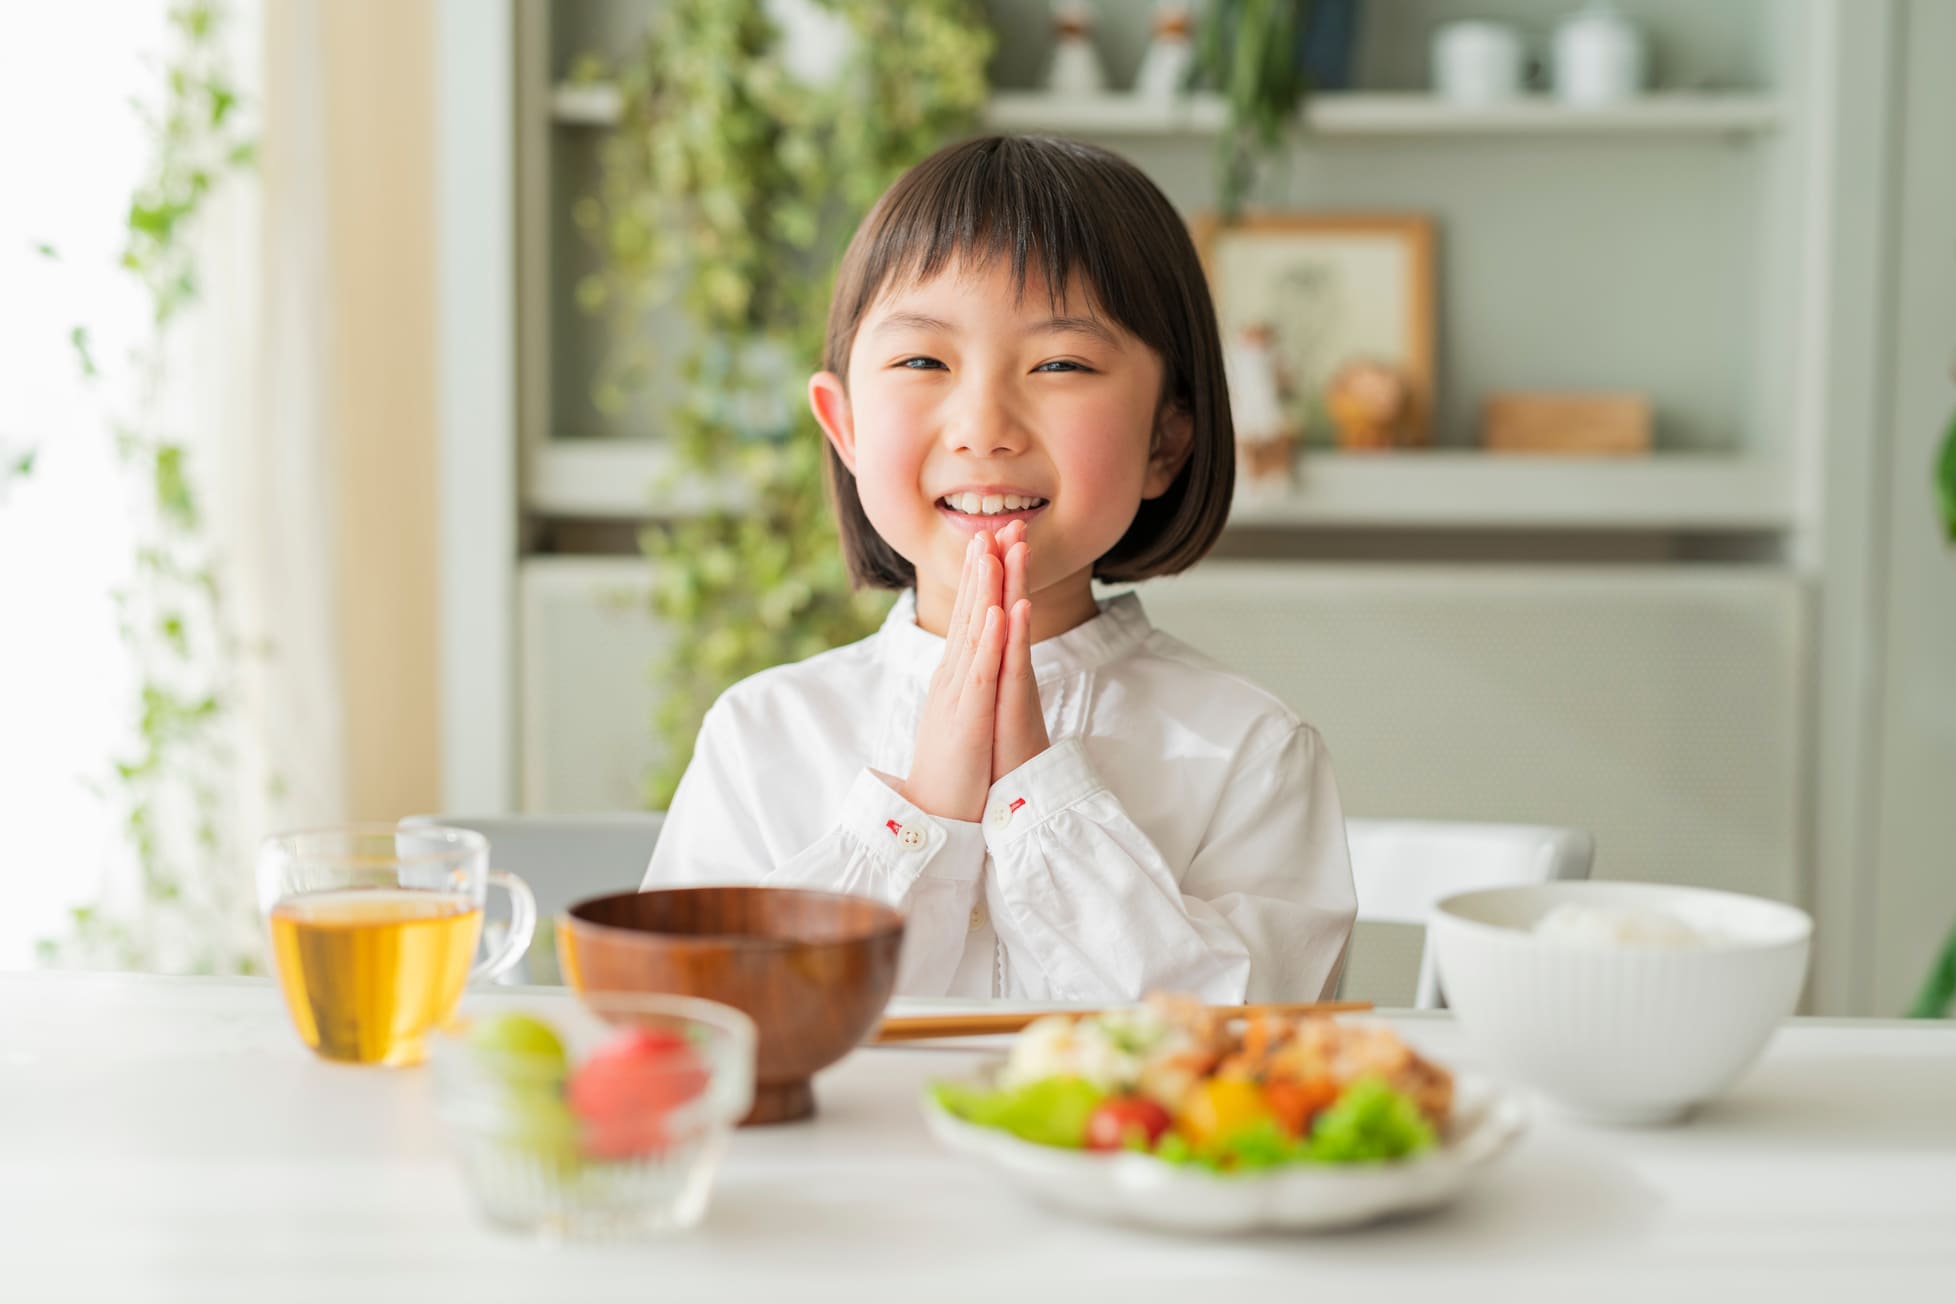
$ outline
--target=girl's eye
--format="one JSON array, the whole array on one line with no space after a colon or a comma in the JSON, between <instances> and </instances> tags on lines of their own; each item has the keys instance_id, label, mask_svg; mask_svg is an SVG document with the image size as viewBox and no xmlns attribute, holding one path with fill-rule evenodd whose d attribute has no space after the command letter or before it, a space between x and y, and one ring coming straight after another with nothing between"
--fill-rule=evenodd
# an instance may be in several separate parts
<instances>
[{"instance_id":1,"label":"girl's eye","mask_svg":"<svg viewBox=\"0 0 1956 1304\"><path fill-rule=\"evenodd\" d=\"M943 369L943 364L936 359L923 356L916 356L903 359L897 364L900 368L915 370Z\"/></svg>"},{"instance_id":2,"label":"girl's eye","mask_svg":"<svg viewBox=\"0 0 1956 1304\"><path fill-rule=\"evenodd\" d=\"M1054 370L1075 371L1083 372L1091 370L1082 364L1068 360L1060 359L1041 364L1035 368L1035 372Z\"/></svg>"}]
</instances>

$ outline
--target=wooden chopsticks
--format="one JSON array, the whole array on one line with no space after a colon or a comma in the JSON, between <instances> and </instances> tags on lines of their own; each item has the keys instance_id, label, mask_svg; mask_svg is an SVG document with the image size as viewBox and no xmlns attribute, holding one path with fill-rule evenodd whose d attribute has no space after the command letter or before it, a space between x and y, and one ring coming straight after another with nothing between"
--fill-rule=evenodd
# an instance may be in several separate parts
<instances>
[{"instance_id":1,"label":"wooden chopsticks","mask_svg":"<svg viewBox=\"0 0 1956 1304\"><path fill-rule=\"evenodd\" d=\"M884 1044L927 1039L1006 1034L1020 1031L1035 1020L1054 1014L1077 1018L1090 1017L1104 1012L1091 1009L892 1017L885 1018L868 1044ZM1373 1003L1358 1001L1323 1002L1206 1007L1210 1013L1226 1017L1275 1016L1291 1017L1369 1011Z\"/></svg>"}]
</instances>

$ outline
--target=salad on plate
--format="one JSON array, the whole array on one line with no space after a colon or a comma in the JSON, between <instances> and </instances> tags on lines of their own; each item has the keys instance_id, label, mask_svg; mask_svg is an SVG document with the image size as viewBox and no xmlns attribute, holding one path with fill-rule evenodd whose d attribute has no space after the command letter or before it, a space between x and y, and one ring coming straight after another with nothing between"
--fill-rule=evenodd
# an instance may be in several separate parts
<instances>
[{"instance_id":1,"label":"salad on plate","mask_svg":"<svg viewBox=\"0 0 1956 1304\"><path fill-rule=\"evenodd\" d=\"M1447 1128L1455 1094L1452 1074L1417 1054L1388 1027L1339 1023L1327 1017L1230 1019L1185 998L1155 997L1142 1006L1080 1018L1060 1014L1039 1019L1020 1033L994 1079L984 1083L938 1082L930 1088L936 1107L961 1120L1041 1145L1077 1150L1141 1152L1165 1162L1225 1173L1245 1173L1293 1165L1371 1163L1408 1159L1434 1147Z\"/></svg>"},{"instance_id":2,"label":"salad on plate","mask_svg":"<svg viewBox=\"0 0 1956 1304\"><path fill-rule=\"evenodd\" d=\"M1092 1217L1194 1233L1332 1229L1439 1206L1455 1197L1524 1131L1526 1114L1516 1094L1482 1078L1456 1075L1422 1056L1386 1025L1220 1011L1182 997L1152 997L1142 1006L1093 1014L1044 1016L1020 1032L1005 1057L973 1080L932 1082L923 1101L927 1125L941 1143L994 1169L1039 1201Z\"/></svg>"}]
</instances>

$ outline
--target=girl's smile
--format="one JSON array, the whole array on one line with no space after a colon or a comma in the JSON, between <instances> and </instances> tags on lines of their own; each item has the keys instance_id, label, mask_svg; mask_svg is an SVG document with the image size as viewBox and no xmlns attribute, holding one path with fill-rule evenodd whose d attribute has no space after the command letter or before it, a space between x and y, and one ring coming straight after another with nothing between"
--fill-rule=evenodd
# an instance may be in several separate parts
<instances>
[{"instance_id":1,"label":"girl's smile","mask_svg":"<svg viewBox=\"0 0 1956 1304\"><path fill-rule=\"evenodd\" d=\"M1009 522L1016 520L1025 522L1029 534L1033 520L1050 504L1048 498L1033 491L1015 486L988 484L964 485L939 496L935 501L936 509L955 528L972 535L985 530L995 534Z\"/></svg>"}]
</instances>

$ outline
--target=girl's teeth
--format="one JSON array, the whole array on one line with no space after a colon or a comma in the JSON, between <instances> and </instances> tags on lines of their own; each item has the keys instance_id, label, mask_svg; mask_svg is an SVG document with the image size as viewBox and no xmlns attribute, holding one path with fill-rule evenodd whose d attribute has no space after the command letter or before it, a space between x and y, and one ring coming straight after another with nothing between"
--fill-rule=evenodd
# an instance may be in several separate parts
<instances>
[{"instance_id":1,"label":"girl's teeth","mask_svg":"<svg viewBox=\"0 0 1956 1304\"><path fill-rule=\"evenodd\" d=\"M947 506L969 515L991 515L1033 508L1043 501L1035 497L1010 494L1002 495L982 495L972 492L948 495L944 500Z\"/></svg>"}]
</instances>

